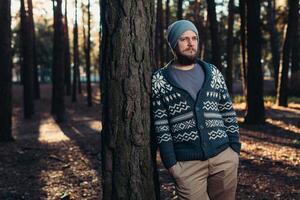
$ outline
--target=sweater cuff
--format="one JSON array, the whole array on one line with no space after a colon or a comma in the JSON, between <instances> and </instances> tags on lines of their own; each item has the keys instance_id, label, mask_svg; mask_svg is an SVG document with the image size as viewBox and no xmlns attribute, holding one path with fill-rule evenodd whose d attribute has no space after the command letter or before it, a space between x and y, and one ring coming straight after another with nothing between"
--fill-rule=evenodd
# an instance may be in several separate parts
<instances>
[{"instance_id":1,"label":"sweater cuff","mask_svg":"<svg viewBox=\"0 0 300 200\"><path fill-rule=\"evenodd\" d=\"M175 157L175 155L169 154L167 155L161 155L162 161L166 169L168 169L177 163L177 161Z\"/></svg>"},{"instance_id":2,"label":"sweater cuff","mask_svg":"<svg viewBox=\"0 0 300 200\"><path fill-rule=\"evenodd\" d=\"M241 143L231 143L230 146L233 150L239 154L240 154L241 147Z\"/></svg>"}]
</instances>

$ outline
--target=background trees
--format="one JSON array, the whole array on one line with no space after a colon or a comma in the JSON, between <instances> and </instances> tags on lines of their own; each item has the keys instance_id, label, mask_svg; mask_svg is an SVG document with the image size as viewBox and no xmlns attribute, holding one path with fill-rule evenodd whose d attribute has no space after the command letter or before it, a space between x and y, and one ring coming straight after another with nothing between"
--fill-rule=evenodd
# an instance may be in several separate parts
<instances>
[{"instance_id":1,"label":"background trees","mask_svg":"<svg viewBox=\"0 0 300 200\"><path fill-rule=\"evenodd\" d=\"M0 102L0 119L1 123L0 130L0 141L9 141L13 140L11 131L12 117L12 82L11 78L12 72L12 62L11 55L12 57L11 40L11 10L10 8L11 4L10 0L1 0L0 3L0 62L0 97L1 95Z\"/></svg>"}]
</instances>

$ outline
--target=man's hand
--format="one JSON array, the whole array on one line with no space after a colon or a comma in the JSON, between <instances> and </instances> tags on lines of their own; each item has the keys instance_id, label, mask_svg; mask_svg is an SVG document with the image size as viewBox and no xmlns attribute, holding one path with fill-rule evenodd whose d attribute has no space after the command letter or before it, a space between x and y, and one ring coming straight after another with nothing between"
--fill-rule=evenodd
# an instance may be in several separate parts
<instances>
[{"instance_id":1,"label":"man's hand","mask_svg":"<svg viewBox=\"0 0 300 200\"><path fill-rule=\"evenodd\" d=\"M175 171L175 167L177 163L168 169L169 173L173 176Z\"/></svg>"}]
</instances>

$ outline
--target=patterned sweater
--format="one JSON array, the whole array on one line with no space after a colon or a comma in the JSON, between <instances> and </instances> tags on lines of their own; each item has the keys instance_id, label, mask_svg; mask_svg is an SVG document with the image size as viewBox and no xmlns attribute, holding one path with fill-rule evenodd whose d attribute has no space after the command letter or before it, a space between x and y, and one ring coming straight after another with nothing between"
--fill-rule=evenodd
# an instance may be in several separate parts
<instances>
[{"instance_id":1,"label":"patterned sweater","mask_svg":"<svg viewBox=\"0 0 300 200\"><path fill-rule=\"evenodd\" d=\"M155 132L160 151L161 158L165 167L169 168L174 165L177 161L200 160L206 160L218 154L230 146L235 151L239 154L241 146L239 139L239 128L237 123L236 114L233 109L231 100L223 77L219 70L211 64L198 60L196 61L202 66L205 73L205 80L201 89L198 93L195 101L188 92L181 88L180 85L173 80L169 73L169 67L172 61L164 67L153 73L152 78L152 114Z\"/></svg>"}]
</instances>

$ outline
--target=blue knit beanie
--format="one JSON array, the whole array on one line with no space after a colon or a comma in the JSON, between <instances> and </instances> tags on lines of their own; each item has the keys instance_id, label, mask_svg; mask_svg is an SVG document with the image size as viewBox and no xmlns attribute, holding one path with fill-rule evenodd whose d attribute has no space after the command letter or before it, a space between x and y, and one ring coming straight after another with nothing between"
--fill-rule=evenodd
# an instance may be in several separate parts
<instances>
[{"instance_id":1,"label":"blue knit beanie","mask_svg":"<svg viewBox=\"0 0 300 200\"><path fill-rule=\"evenodd\" d=\"M190 30L196 33L196 34L198 38L198 31L194 24L190 21L186 20L179 20L173 23L168 27L167 36L167 40L172 49L174 49L175 48L179 37L185 32L189 30Z\"/></svg>"}]
</instances>

